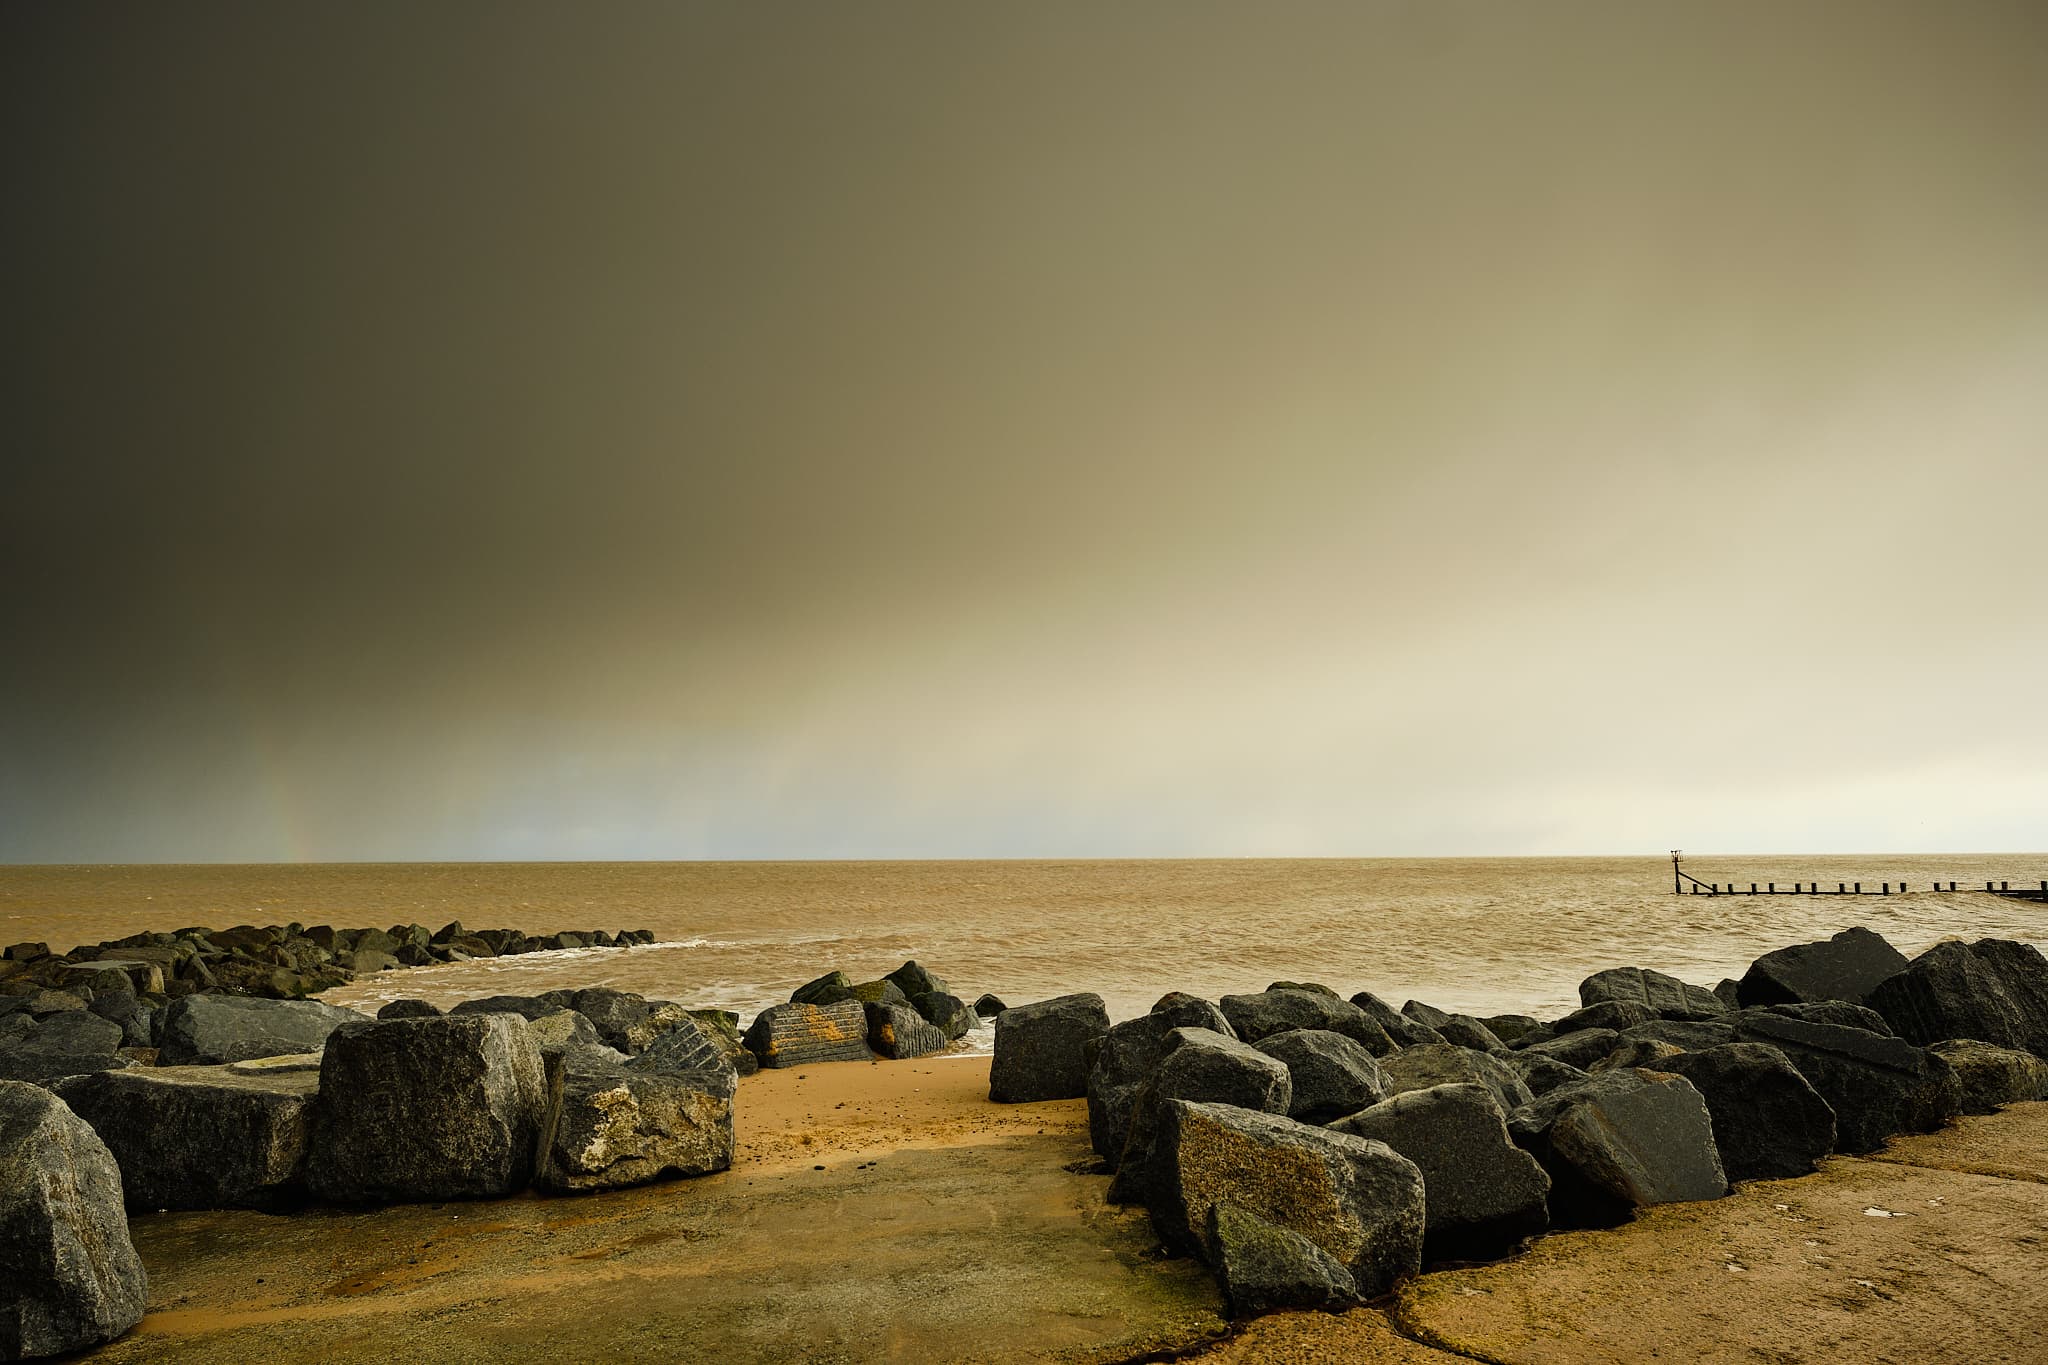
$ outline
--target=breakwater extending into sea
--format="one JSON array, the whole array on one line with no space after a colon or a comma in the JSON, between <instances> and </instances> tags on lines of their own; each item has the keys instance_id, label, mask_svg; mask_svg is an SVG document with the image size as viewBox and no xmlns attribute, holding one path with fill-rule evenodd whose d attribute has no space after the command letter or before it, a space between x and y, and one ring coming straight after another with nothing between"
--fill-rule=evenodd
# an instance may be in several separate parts
<instances>
[{"instance_id":1,"label":"breakwater extending into sea","mask_svg":"<svg viewBox=\"0 0 2048 1365\"><path fill-rule=\"evenodd\" d=\"M1576 1004L1576 983L1596 967L1628 961L1711 985L1773 947L1864 923L1910 954L1950 934L2048 943L2048 911L1968 890L1852 900L1786 897L1731 900L1672 896L1668 856L1634 858L538 864L289 864L0 868L0 941L45 940L57 948L154 929L245 923L502 924L538 933L597 925L649 927L659 942L624 954L594 948L414 968L359 980L323 998L370 1008L403 994L443 1001L600 984L748 1017L831 967L876 976L909 958L943 963L959 988L1028 1001L1086 989L1102 994L1114 1019L1143 1014L1165 980L1213 998L1293 977L1443 1003L1476 1013L1558 1014ZM2048 856L2022 854L1687 857L1686 869L1711 880L1972 882L2048 874Z\"/></svg>"}]
</instances>

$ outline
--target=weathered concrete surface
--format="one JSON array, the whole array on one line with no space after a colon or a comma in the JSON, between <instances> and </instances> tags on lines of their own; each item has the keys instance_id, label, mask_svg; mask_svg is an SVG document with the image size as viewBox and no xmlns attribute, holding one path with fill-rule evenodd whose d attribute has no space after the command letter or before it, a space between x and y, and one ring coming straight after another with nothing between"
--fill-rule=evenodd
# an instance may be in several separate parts
<instances>
[{"instance_id":1,"label":"weathered concrete surface","mask_svg":"<svg viewBox=\"0 0 2048 1365\"><path fill-rule=\"evenodd\" d=\"M1664 1360L1796 1363L2048 1360L2048 1275L2048 1102L1960 1121L1955 1131L1901 1139L1873 1157L1830 1158L1818 1174L1794 1180L1756 1182L1717 1202L1657 1206L1623 1228L1545 1237L1524 1257L1497 1266L1429 1275L1413 1282L1397 1297L1392 1319L1411 1336L1485 1360L1523 1365Z\"/></svg>"},{"instance_id":2,"label":"weathered concrete surface","mask_svg":"<svg viewBox=\"0 0 2048 1365\"><path fill-rule=\"evenodd\" d=\"M742 1161L728 1174L589 1196L393 1207L369 1212L316 1209L284 1219L244 1213L170 1214L134 1219L138 1248L152 1275L151 1313L134 1333L93 1359L138 1362L279 1358L388 1364L398 1342L410 1358L456 1361L662 1360L789 1361L1121 1360L1153 1350L1196 1345L1225 1331L1220 1294L1196 1262L1160 1259L1144 1212L1106 1206L1103 1179L1066 1170L1090 1157L1082 1101L999 1107L986 1100L986 1065L947 1062L817 1066L804 1085L793 1071L743 1081L737 1107ZM763 1132L762 1116L779 1085L789 1123ZM894 1120L905 1114L925 1125L906 1147Z\"/></svg>"}]
</instances>

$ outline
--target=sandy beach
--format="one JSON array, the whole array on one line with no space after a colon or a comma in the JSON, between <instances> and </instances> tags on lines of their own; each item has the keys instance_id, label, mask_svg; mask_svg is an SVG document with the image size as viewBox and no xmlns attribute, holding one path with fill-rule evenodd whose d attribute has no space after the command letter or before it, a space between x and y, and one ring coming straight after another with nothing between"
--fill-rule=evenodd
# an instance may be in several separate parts
<instances>
[{"instance_id":1,"label":"sandy beach","mask_svg":"<svg viewBox=\"0 0 2048 1365\"><path fill-rule=\"evenodd\" d=\"M1425 1274L1388 1301L1342 1314L1276 1314L1232 1333L1210 1278L1190 1261L1161 1259L1144 1213L1104 1204L1080 1100L1002 1107L986 1100L987 1061L974 1059L814 1066L748 1077L739 1090L736 1164L728 1174L572 1199L531 1198L270 1216L242 1211L136 1217L133 1236L151 1275L151 1311L136 1331L93 1357L113 1361L257 1359L293 1355L337 1361L387 1361L400 1340L416 1357L446 1360L715 1359L726 1361L1441 1361L1552 1362L1678 1360L1807 1362L2048 1359L2037 1328L2048 1308L2048 1103L2024 1104L1858 1158L1831 1157L1813 1177L1748 1185L1721 1202L1656 1207L1621 1229L1547 1236L1513 1261Z\"/></svg>"}]
</instances>

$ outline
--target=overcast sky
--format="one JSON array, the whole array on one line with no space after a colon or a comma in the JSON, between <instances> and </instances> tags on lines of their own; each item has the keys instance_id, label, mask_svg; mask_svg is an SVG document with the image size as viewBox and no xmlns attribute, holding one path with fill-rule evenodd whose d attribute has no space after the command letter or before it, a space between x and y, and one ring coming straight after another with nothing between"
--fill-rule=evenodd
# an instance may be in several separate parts
<instances>
[{"instance_id":1,"label":"overcast sky","mask_svg":"<svg viewBox=\"0 0 2048 1365\"><path fill-rule=\"evenodd\" d=\"M0 858L7 861L1523 853L2016 850L2048 847L2048 5L1957 0L1033 4L1003 5L34 5L0 10L8 356L0 387Z\"/></svg>"}]
</instances>

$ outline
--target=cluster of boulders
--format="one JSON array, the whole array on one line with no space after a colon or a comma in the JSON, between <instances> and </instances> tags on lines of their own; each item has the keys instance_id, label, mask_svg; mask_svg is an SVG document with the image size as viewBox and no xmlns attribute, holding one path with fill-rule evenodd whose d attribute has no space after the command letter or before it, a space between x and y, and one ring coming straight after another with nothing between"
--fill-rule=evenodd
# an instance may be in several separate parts
<instances>
[{"instance_id":1,"label":"cluster of boulders","mask_svg":"<svg viewBox=\"0 0 2048 1365\"><path fill-rule=\"evenodd\" d=\"M191 993L164 1008L154 1066L85 1049L68 1057L41 1047L35 1081L0 1080L0 1331L0 1361L66 1352L114 1338L141 1318L147 1289L122 1211L241 1207L274 1210L314 1200L353 1205L507 1196L531 1185L554 1193L608 1189L729 1168L733 1150L732 1104L740 1068L753 1069L731 1012L699 1011L602 987L466 1001L446 1011L420 1000L392 1001L374 1017L320 1003ZM99 1015L75 1006L45 1017L117 1028Z\"/></svg>"},{"instance_id":2,"label":"cluster of boulders","mask_svg":"<svg viewBox=\"0 0 2048 1365\"><path fill-rule=\"evenodd\" d=\"M1651 1204L1720 1198L1733 1182L1807 1174L1825 1154L1871 1152L1894 1134L1935 1130L1956 1115L2048 1096L2048 961L2034 946L2010 941L1944 942L1910 962L1876 934L1861 928L1759 957L1742 979L1706 989L1636 966L1597 972L1580 985L1581 1008L1551 1022L1514 1014L1479 1018L1409 1001L1399 1011L1368 991L1345 998L1322 984L1288 982L1214 1002L1175 991L1144 1016L1112 1026L1100 996L1080 993L998 1012L989 1093L998 1103L1087 1098L1092 1145L1110 1176L1109 1199L1144 1206L1165 1246L1203 1259L1241 1317L1283 1307L1337 1307L1378 1295L1428 1262L1498 1258L1547 1228L1612 1226Z\"/></svg>"},{"instance_id":3,"label":"cluster of boulders","mask_svg":"<svg viewBox=\"0 0 2048 1365\"><path fill-rule=\"evenodd\" d=\"M879 979L857 983L837 969L796 988L788 1003L768 1007L754 1019L744 1035L745 1046L762 1067L776 1068L836 1061L863 1061L873 1058L908 1059L941 1052L980 1026L976 1011L951 992L944 980L912 959Z\"/></svg>"}]
</instances>

